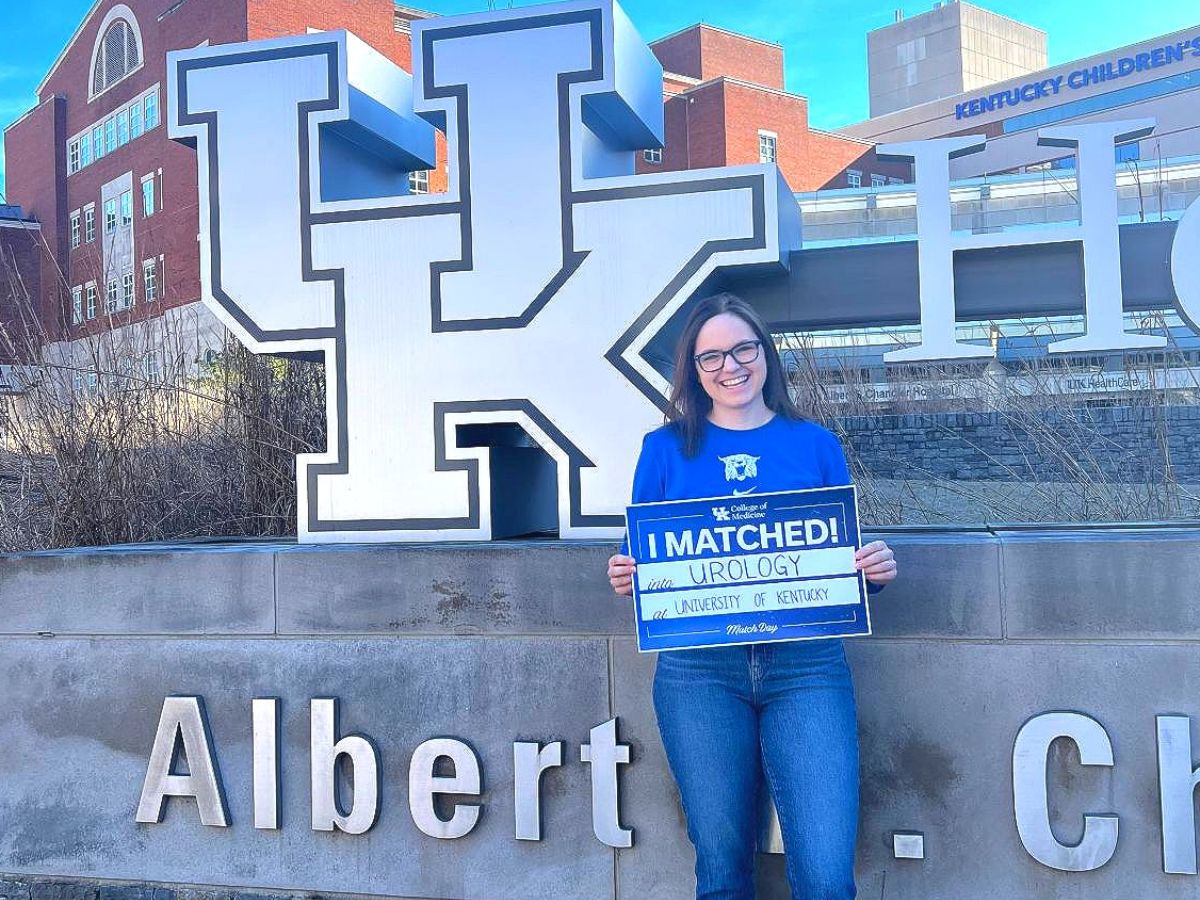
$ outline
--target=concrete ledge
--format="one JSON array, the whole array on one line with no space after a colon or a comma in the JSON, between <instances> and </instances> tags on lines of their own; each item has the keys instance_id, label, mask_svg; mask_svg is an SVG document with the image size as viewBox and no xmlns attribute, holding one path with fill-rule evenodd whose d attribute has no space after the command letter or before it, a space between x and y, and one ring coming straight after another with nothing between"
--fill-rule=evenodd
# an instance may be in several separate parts
<instances>
[{"instance_id":1,"label":"concrete ledge","mask_svg":"<svg viewBox=\"0 0 1200 900\"><path fill-rule=\"evenodd\" d=\"M634 634L631 605L612 594L605 577L606 560L617 548L609 542L518 541L470 544L298 546L279 552L277 574L280 634L382 633L399 634Z\"/></svg>"},{"instance_id":2,"label":"concrete ledge","mask_svg":"<svg viewBox=\"0 0 1200 900\"><path fill-rule=\"evenodd\" d=\"M1000 566L999 543L992 533L973 531L879 534L864 533L864 542L881 536L893 548L900 567L900 577L882 592L873 596L870 607L873 635L896 637L935 637L997 639L1003 637L1003 628L1000 595Z\"/></svg>"},{"instance_id":3,"label":"concrete ledge","mask_svg":"<svg viewBox=\"0 0 1200 900\"><path fill-rule=\"evenodd\" d=\"M999 531L1006 633L1009 638L1104 639L1120 638L1183 640L1200 640L1200 605L1191 600L1200 581L1200 528L1154 528Z\"/></svg>"},{"instance_id":4,"label":"concrete ledge","mask_svg":"<svg viewBox=\"0 0 1200 900\"><path fill-rule=\"evenodd\" d=\"M227 546L150 546L97 548L0 556L0 634L191 634L195 635L272 634L275 628L274 597L274 546L249 542Z\"/></svg>"}]
</instances>

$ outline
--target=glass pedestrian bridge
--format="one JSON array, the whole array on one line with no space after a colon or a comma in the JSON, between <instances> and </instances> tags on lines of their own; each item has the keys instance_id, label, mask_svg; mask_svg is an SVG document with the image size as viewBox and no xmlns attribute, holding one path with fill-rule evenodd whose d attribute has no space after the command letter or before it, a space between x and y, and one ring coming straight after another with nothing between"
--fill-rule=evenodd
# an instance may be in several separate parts
<instances>
[{"instance_id":1,"label":"glass pedestrian bridge","mask_svg":"<svg viewBox=\"0 0 1200 900\"><path fill-rule=\"evenodd\" d=\"M984 233L1079 222L1080 209L1074 170L1047 165L1042 170L953 181L951 186L952 226L957 233ZM913 240L916 236L916 191L912 183L877 187L827 190L795 194L802 211L804 248ZM1115 170L1121 223L1178 221L1189 204L1200 195L1200 155L1162 160L1130 160L1117 163Z\"/></svg>"}]
</instances>

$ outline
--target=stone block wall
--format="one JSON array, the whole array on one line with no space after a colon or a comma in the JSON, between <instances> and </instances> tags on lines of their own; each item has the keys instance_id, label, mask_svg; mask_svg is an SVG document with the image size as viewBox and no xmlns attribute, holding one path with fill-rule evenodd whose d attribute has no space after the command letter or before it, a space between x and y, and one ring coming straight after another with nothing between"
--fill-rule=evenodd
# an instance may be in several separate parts
<instances>
[{"instance_id":1,"label":"stone block wall","mask_svg":"<svg viewBox=\"0 0 1200 900\"><path fill-rule=\"evenodd\" d=\"M691 897L693 857L649 702L655 657L637 653L628 603L610 595L602 572L610 543L517 541L486 544L320 547L265 543L105 548L0 557L0 895L10 900L225 900L335 893L452 898ZM1200 576L1200 528L1140 528L881 530L901 562L902 578L873 600L874 636L845 643L856 685L862 764L858 873L860 896L899 900L1150 897L1178 900L1195 896L1197 876L1163 873L1154 716L1200 716L1200 611L1187 590ZM1113 747L1113 765L1081 766L1068 740L1055 743L1045 759L1049 822L1063 845L1079 841L1085 814L1116 814L1121 835L1112 858L1087 873L1052 869L1029 854L1016 829L1013 792L1014 738L1030 718L1062 709L1085 713L1101 725ZM228 828L201 825L192 799L169 800L161 824L137 823L135 813L165 696L202 696L229 814ZM380 756L380 813L364 834L313 831L310 824L309 709L320 696L339 699L338 733L368 735ZM409 810L409 764L415 747L436 736L460 739L479 757L482 794L452 801L481 803L479 824L463 838L444 841L417 830ZM615 850L594 837L591 774L580 753L595 726L613 718L632 761L619 767L620 825L633 829L633 847ZM250 701L279 698L281 828L254 828ZM563 763L542 778L542 841L515 840L513 741L563 741ZM759 856L760 897L786 897L781 856ZM896 859L892 836L914 830L924 837L924 859ZM796 752L821 753L797 735Z\"/></svg>"}]
</instances>

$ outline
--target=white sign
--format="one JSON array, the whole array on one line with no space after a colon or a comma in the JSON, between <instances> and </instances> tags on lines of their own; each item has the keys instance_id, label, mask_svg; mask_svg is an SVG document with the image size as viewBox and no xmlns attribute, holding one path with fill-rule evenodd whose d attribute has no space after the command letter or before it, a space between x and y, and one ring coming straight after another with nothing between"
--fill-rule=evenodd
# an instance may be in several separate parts
<instances>
[{"instance_id":1,"label":"white sign","mask_svg":"<svg viewBox=\"0 0 1200 900\"><path fill-rule=\"evenodd\" d=\"M661 421L668 385L641 352L669 319L720 266L786 267L800 244L800 208L774 165L634 175L634 155L663 141L662 68L619 6L609 0L582 1L414 22L412 77L345 31L168 53L169 134L196 147L198 157L202 296L224 323L255 352L320 354L327 365L328 448L297 458L299 538L305 541L452 540L532 530L535 505L551 505L562 538L617 537L641 436ZM1039 131L1040 142L1077 148L1081 224L960 237L950 231L949 158L983 149L985 137L969 136L882 146L882 153L914 159L917 178L921 340L884 356L888 362L975 358L995 351L955 340L954 256L958 250L1069 242L1082 246L1086 333L1051 344L1051 352L1160 347L1166 339L1124 331L1113 144L1150 134L1152 120L1056 126ZM1180 313L1193 324L1200 322L1200 215L1194 203L1177 227L1171 264ZM535 484L528 468L500 463L494 434L462 440L459 429L516 425L550 456L555 474ZM408 195L408 172L434 167L437 130L447 135L449 190L441 194Z\"/></svg>"},{"instance_id":2,"label":"white sign","mask_svg":"<svg viewBox=\"0 0 1200 900\"><path fill-rule=\"evenodd\" d=\"M642 434L660 422L668 384L640 355L649 340L717 266L783 264L799 242L799 210L774 165L633 176L635 153L663 142L662 68L617 4L588 1L414 22L412 77L345 31L169 53L170 136L194 144L198 153L202 292L207 305L255 352L323 354L328 376L328 451L298 458L299 537L311 541L490 539L494 485L489 447L459 446L457 426L514 422L550 455L557 468L558 527L563 538L617 537ZM435 124L445 130L449 151L449 192L407 196L407 172L435 165ZM505 485L520 505L526 485Z\"/></svg>"}]
</instances>

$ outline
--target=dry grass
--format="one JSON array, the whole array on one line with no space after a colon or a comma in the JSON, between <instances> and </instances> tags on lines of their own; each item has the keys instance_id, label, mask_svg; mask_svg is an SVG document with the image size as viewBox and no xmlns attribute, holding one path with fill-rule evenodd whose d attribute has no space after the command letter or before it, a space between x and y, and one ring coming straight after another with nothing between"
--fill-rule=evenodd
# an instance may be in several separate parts
<instances>
[{"instance_id":1,"label":"dry grass","mask_svg":"<svg viewBox=\"0 0 1200 900\"><path fill-rule=\"evenodd\" d=\"M229 341L211 361L202 362L196 336L169 314L134 322L128 312L107 316L109 329L74 342L70 353L48 342L37 323L29 297L10 260L0 259L0 303L16 311L0 335L0 353L31 362L21 368L22 392L0 397L0 550L21 550L218 536L273 536L294 534L296 511L294 474L295 454L324 447L324 374L320 363L256 356Z\"/></svg>"},{"instance_id":2,"label":"dry grass","mask_svg":"<svg viewBox=\"0 0 1200 900\"><path fill-rule=\"evenodd\" d=\"M1178 480L1172 461L1169 409L1172 405L1194 405L1197 383L1172 391L1140 391L1121 400L1135 412L1139 427L1152 436L1153 453L1147 454L1143 445L1127 446L1113 436L1100 410L1087 404L1087 395L1061 390L1061 380L1069 375L1086 376L1094 372L1086 363L1040 358L1024 363L1005 377L988 379L982 363L890 367L889 384L902 388L940 383L961 386L971 379L977 388L970 399L952 390L940 399L895 401L892 413L918 416L940 453L970 460L968 477L947 474L948 465L923 465L921 459L889 457L878 451L868 454L887 471L872 471L853 443L873 417L882 419L862 370L846 365L820 365L810 343L793 334L782 348L791 365L792 387L807 413L839 434L846 448L851 472L860 488L863 521L876 524L1153 521L1200 516L1200 489ZM954 426L952 413L989 412L994 436L1003 437L1006 450L1001 456L971 438L969 430ZM1178 347L1168 346L1159 361L1127 359L1127 369L1151 379L1172 367L1179 371L1186 365ZM845 426L852 420L854 435Z\"/></svg>"}]
</instances>

